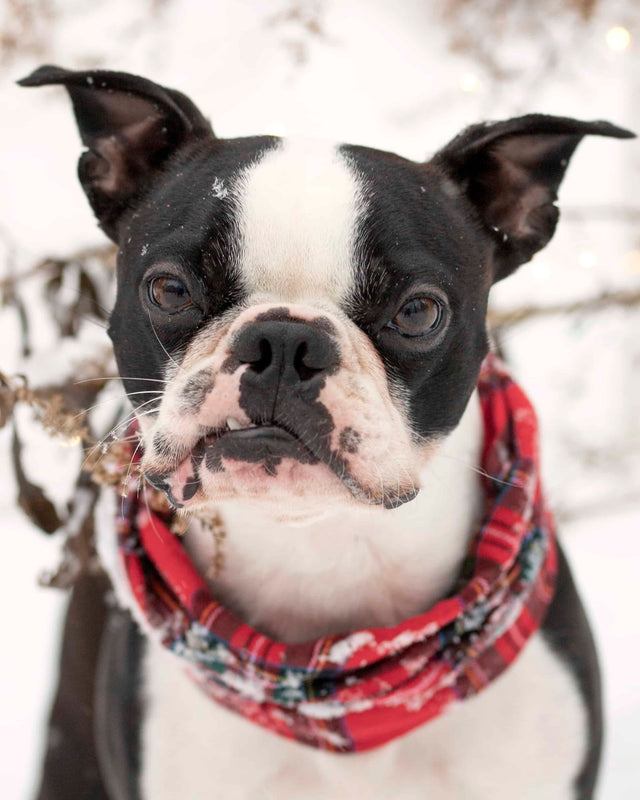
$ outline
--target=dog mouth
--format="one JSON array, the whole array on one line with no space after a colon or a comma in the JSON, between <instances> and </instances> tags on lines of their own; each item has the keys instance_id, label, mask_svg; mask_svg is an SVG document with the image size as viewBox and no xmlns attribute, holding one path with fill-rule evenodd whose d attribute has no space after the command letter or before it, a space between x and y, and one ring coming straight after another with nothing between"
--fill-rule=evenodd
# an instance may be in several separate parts
<instances>
[{"instance_id":1,"label":"dog mouth","mask_svg":"<svg viewBox=\"0 0 640 800\"><path fill-rule=\"evenodd\" d=\"M340 484L355 501L367 505L382 505L386 508L395 508L411 500L418 492L412 485L401 489L399 485L388 490L383 487L376 491L366 487L356 478L349 461L342 453L331 448L329 437L320 435L312 430L308 436L283 424L280 420L242 423L232 417L228 417L224 426L206 429L188 455L175 468L160 472L145 471L145 478L153 487L163 492L176 509L197 503L210 502L211 482L215 478L214 485L225 485L227 478L236 488L242 486L253 496L255 490L268 494L279 487L281 492L290 490L297 494L303 484L309 492L325 491L332 494Z\"/></svg>"},{"instance_id":2,"label":"dog mouth","mask_svg":"<svg viewBox=\"0 0 640 800\"><path fill-rule=\"evenodd\" d=\"M324 463L340 479L345 470L331 464L333 455L329 447L324 458L310 449L299 433L277 422L249 422L243 423L232 417L228 417L224 426L205 429L203 434L187 456L173 468L161 472L145 471L145 478L153 487L163 492L174 507L180 508L191 501L202 487L203 473L219 474L248 467L257 468L266 478L278 478L278 468L285 458L299 464L313 466Z\"/></svg>"},{"instance_id":3,"label":"dog mouth","mask_svg":"<svg viewBox=\"0 0 640 800\"><path fill-rule=\"evenodd\" d=\"M277 467L283 458L291 458L303 464L316 464L323 460L317 454L313 453L297 433L276 423L249 423L244 425L233 418L228 418L226 428L209 430L196 445L193 451L193 456L199 467L203 463L210 472L221 472L224 468L223 459L250 463L261 464L266 474L275 477L277 473Z\"/></svg>"}]
</instances>

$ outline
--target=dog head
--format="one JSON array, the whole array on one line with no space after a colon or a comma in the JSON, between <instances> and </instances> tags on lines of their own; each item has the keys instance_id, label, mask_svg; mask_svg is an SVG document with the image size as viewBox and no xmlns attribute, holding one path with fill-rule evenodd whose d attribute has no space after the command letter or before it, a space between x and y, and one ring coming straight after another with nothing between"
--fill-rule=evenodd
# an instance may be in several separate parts
<instances>
[{"instance_id":1,"label":"dog head","mask_svg":"<svg viewBox=\"0 0 640 800\"><path fill-rule=\"evenodd\" d=\"M123 382L138 416L144 442L143 469L148 480L164 490L173 504L193 508L240 497L292 508L320 508L328 502L356 502L395 507L413 498L419 489L420 471L440 441L456 426L471 395L488 348L485 318L489 289L548 243L558 222L557 191L576 146L586 133L623 138L633 135L610 124L536 115L470 127L424 164L364 147L262 137L220 140L194 104L182 94L128 74L103 71L75 72L44 66L20 83L27 86L63 84L71 98L85 150L79 161L79 178L103 230L119 245L117 297L109 328Z\"/></svg>"}]
</instances>

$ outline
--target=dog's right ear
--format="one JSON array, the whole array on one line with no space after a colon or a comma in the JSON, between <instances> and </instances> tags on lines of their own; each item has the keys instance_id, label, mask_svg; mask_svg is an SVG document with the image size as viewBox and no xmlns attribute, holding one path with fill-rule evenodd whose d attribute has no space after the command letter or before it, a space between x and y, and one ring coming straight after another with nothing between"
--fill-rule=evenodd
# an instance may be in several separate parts
<instances>
[{"instance_id":1,"label":"dog's right ear","mask_svg":"<svg viewBox=\"0 0 640 800\"><path fill-rule=\"evenodd\" d=\"M126 73L99 70L71 71L53 66L43 66L17 83L28 87L58 84L65 86L71 98L82 142L89 149L81 155L78 166L79 178L100 225L110 238L117 242L122 215L142 196L163 164L180 148L191 141L215 138L210 125L193 103L179 92L162 87L148 80Z\"/></svg>"},{"instance_id":2,"label":"dog's right ear","mask_svg":"<svg viewBox=\"0 0 640 800\"><path fill-rule=\"evenodd\" d=\"M537 114L530 114L501 122L483 123L469 127L435 155L431 162L454 182L475 208L479 221L494 241L493 276L496 281L507 276L547 244L553 235L558 220L557 193L572 155L585 135L597 135L622 139L635 138L632 132L603 121L587 121Z\"/></svg>"}]
</instances>

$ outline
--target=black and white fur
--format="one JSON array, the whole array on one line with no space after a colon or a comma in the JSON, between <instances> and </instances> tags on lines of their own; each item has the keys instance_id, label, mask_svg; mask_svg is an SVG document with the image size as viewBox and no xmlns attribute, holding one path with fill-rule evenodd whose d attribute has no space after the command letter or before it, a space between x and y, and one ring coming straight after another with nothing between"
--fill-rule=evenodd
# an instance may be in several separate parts
<instances>
[{"instance_id":1,"label":"black and white fur","mask_svg":"<svg viewBox=\"0 0 640 800\"><path fill-rule=\"evenodd\" d=\"M157 401L140 412L145 474L178 506L200 512L218 506L227 531L224 568L213 573L214 541L194 516L185 544L216 595L241 618L271 636L291 642L373 626L391 625L425 610L452 590L481 510L477 470L483 430L474 385L488 346L485 319L489 289L548 242L557 222L556 193L569 159L583 135L630 136L612 125L536 115L471 127L424 165L363 147L269 137L221 140L187 97L132 75L98 71L76 73L45 66L23 81L23 85L63 84L71 96L86 152L80 158L79 177L104 231L119 244L118 294L109 329L121 374L135 408L157 391ZM131 622L114 625L103 646L97 730L108 798L180 798L378 798L587 800L593 796L600 752L601 724L598 666L589 629L563 555L557 593L545 622L513 666L488 689L423 727L365 755L335 755L288 742L215 705L190 682L174 659L151 640L142 643ZM101 514L100 550L122 603L136 613L117 563L108 497ZM164 279L172 288L167 306L153 292ZM415 316L431 314L431 323L415 327Z\"/></svg>"}]
</instances>

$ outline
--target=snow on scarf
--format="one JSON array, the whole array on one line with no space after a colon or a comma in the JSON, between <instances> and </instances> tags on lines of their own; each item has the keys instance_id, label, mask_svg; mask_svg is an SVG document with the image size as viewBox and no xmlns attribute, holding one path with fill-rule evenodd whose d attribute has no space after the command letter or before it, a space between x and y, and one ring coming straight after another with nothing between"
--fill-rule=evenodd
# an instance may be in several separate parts
<instances>
[{"instance_id":1,"label":"snow on scarf","mask_svg":"<svg viewBox=\"0 0 640 800\"><path fill-rule=\"evenodd\" d=\"M540 483L536 417L530 402L493 353L484 361L478 385L484 420L482 462L485 509L483 520L474 536L457 593L436 603L430 610L393 626L366 629L290 645L258 633L217 602L168 525L169 516L150 510L141 493L133 481L124 502L118 502L119 549L132 590L152 633L187 665L189 673L212 699L277 734L321 749L340 752L365 751L385 743L440 715L450 704L480 692L511 664L541 623L553 595L557 559L553 520L543 503Z\"/></svg>"}]
</instances>

